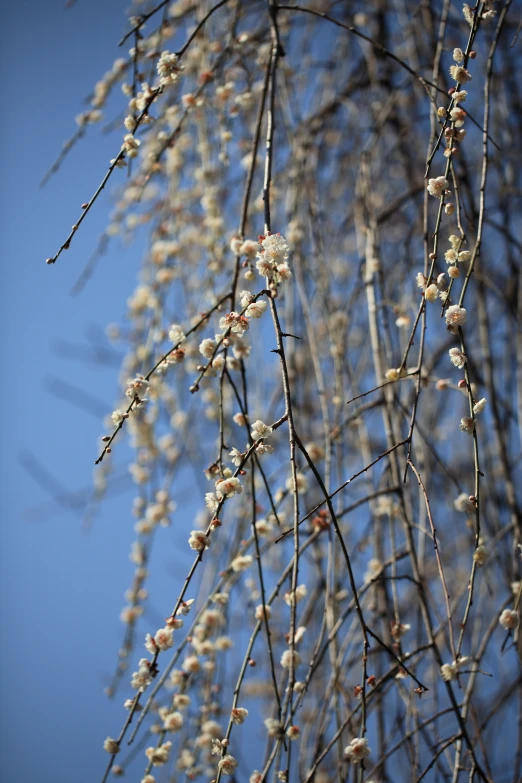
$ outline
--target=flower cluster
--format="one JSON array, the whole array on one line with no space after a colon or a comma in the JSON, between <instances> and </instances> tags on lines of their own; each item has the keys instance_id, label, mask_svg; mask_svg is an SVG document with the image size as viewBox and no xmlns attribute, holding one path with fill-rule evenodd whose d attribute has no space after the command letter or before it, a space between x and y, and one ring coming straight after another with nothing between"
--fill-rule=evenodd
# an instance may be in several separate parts
<instances>
[{"instance_id":1,"label":"flower cluster","mask_svg":"<svg viewBox=\"0 0 522 783\"><path fill-rule=\"evenodd\" d=\"M287 281L291 276L291 271L287 262L289 256L290 248L286 240L280 233L259 237L260 248L257 254L256 268L261 276L271 279L277 284Z\"/></svg>"}]
</instances>

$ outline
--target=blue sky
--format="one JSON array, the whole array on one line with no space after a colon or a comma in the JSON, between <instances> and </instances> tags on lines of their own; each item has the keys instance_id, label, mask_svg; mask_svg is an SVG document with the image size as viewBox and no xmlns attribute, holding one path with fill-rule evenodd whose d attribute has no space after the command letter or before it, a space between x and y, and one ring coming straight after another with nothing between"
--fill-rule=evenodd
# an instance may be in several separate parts
<instances>
[{"instance_id":1,"label":"blue sky","mask_svg":"<svg viewBox=\"0 0 522 783\"><path fill-rule=\"evenodd\" d=\"M117 138L104 136L97 125L43 190L37 184L75 127L74 119L95 82L121 53L117 46L125 23L125 2L80 1L67 11L62 0L20 0L5 10L3 26L4 120L2 124L2 198L1 213L3 368L6 379L3 412L3 514L1 558L3 638L2 771L4 779L65 782L98 780L106 757L100 745L107 734L119 728L123 715L121 699L109 704L102 688L113 667L123 627L116 621L133 568L127 556L133 535L128 513L130 502L108 501L88 534L82 530L81 517L69 511L39 515L36 522L32 510L49 508L50 494L30 477L19 460L22 453L31 453L67 492L90 485L101 419L53 396L48 390L55 378L74 384L101 401L109 413L116 394L117 369L64 358L55 351L59 341L87 345L89 336L120 317L135 280L139 253L115 247L81 297L71 297L69 292L103 229L109 208L110 191L103 195L71 249L54 268L45 265L46 257L55 253L78 216L81 203L92 194L118 144Z\"/></svg>"}]
</instances>

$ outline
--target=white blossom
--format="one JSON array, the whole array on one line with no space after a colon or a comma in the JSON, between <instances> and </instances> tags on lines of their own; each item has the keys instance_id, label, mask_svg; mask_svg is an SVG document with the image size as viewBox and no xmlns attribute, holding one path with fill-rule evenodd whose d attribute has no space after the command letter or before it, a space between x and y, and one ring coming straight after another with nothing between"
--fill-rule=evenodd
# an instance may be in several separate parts
<instances>
[{"instance_id":1,"label":"white blossom","mask_svg":"<svg viewBox=\"0 0 522 783\"><path fill-rule=\"evenodd\" d=\"M449 70L451 78L455 80L458 84L464 84L472 80L472 78L468 71L463 67L459 65L452 65Z\"/></svg>"},{"instance_id":2,"label":"white blossom","mask_svg":"<svg viewBox=\"0 0 522 783\"><path fill-rule=\"evenodd\" d=\"M117 740L110 737L107 737L103 744L103 747L105 751L113 755L116 754L120 751L120 746Z\"/></svg>"},{"instance_id":3,"label":"white blossom","mask_svg":"<svg viewBox=\"0 0 522 783\"><path fill-rule=\"evenodd\" d=\"M196 551L201 552L209 548L209 539L204 532L197 530L193 530L190 535L188 541L189 545L192 549Z\"/></svg>"},{"instance_id":4,"label":"white blossom","mask_svg":"<svg viewBox=\"0 0 522 783\"><path fill-rule=\"evenodd\" d=\"M475 513L476 509L475 504L471 501L466 493L461 493L454 501L454 506L457 511L470 515Z\"/></svg>"},{"instance_id":5,"label":"white blossom","mask_svg":"<svg viewBox=\"0 0 522 783\"><path fill-rule=\"evenodd\" d=\"M244 708L234 708L231 712L231 716L233 723L238 724L242 724L245 720L248 715L248 710Z\"/></svg>"},{"instance_id":6,"label":"white blossom","mask_svg":"<svg viewBox=\"0 0 522 783\"><path fill-rule=\"evenodd\" d=\"M177 324L172 324L169 330L168 336L170 341L176 344L182 343L186 338L185 334L181 326Z\"/></svg>"},{"instance_id":7,"label":"white blossom","mask_svg":"<svg viewBox=\"0 0 522 783\"><path fill-rule=\"evenodd\" d=\"M463 308L458 305L453 305L448 307L445 314L445 319L448 325L455 326L461 326L465 324L466 320L467 312L465 308Z\"/></svg>"},{"instance_id":8,"label":"white blossom","mask_svg":"<svg viewBox=\"0 0 522 783\"><path fill-rule=\"evenodd\" d=\"M298 667L301 662L301 658L299 654L295 651L288 649L283 652L280 662L283 668L290 669L291 663L293 658L294 669Z\"/></svg>"},{"instance_id":9,"label":"white blossom","mask_svg":"<svg viewBox=\"0 0 522 783\"><path fill-rule=\"evenodd\" d=\"M267 308L267 302L263 300L258 300L250 304L247 308L245 312L246 317L253 319L257 319L261 317Z\"/></svg>"},{"instance_id":10,"label":"white blossom","mask_svg":"<svg viewBox=\"0 0 522 783\"><path fill-rule=\"evenodd\" d=\"M478 414L482 412L485 409L487 402L486 398L482 398L474 404L473 409L474 414Z\"/></svg>"},{"instance_id":11,"label":"white blossom","mask_svg":"<svg viewBox=\"0 0 522 783\"><path fill-rule=\"evenodd\" d=\"M464 59L464 54L460 48L455 48L453 52L453 59L454 59L456 63L461 63Z\"/></svg>"},{"instance_id":12,"label":"white blossom","mask_svg":"<svg viewBox=\"0 0 522 783\"><path fill-rule=\"evenodd\" d=\"M175 711L168 714L164 717L164 722L163 726L166 731L174 732L178 731L182 728L184 721L182 714L177 711Z\"/></svg>"},{"instance_id":13,"label":"white blossom","mask_svg":"<svg viewBox=\"0 0 522 783\"><path fill-rule=\"evenodd\" d=\"M483 545L479 545L475 550L473 557L474 562L475 562L479 565L483 565L487 561L489 554L487 550Z\"/></svg>"},{"instance_id":14,"label":"white blossom","mask_svg":"<svg viewBox=\"0 0 522 783\"><path fill-rule=\"evenodd\" d=\"M266 425L265 423L260 420L256 420L252 426L251 434L252 440L256 441L262 438L266 438L272 433L273 429L270 425Z\"/></svg>"},{"instance_id":15,"label":"white blossom","mask_svg":"<svg viewBox=\"0 0 522 783\"><path fill-rule=\"evenodd\" d=\"M466 361L466 357L458 348L454 347L449 350L449 356L451 361L456 368L462 369Z\"/></svg>"},{"instance_id":16,"label":"white blossom","mask_svg":"<svg viewBox=\"0 0 522 783\"><path fill-rule=\"evenodd\" d=\"M160 84L163 86L168 86L174 84L178 79L179 72L183 70L183 65L179 63L179 59L177 55L168 51L163 51L157 63L157 71L160 78Z\"/></svg>"},{"instance_id":17,"label":"white blossom","mask_svg":"<svg viewBox=\"0 0 522 783\"><path fill-rule=\"evenodd\" d=\"M210 359L213 355L215 351L216 347L216 341L210 338L206 338L200 343L199 348L199 352L206 358Z\"/></svg>"},{"instance_id":18,"label":"white blossom","mask_svg":"<svg viewBox=\"0 0 522 783\"><path fill-rule=\"evenodd\" d=\"M432 284L428 286L425 290L425 299L429 302L433 302L437 301L438 297L438 289L437 285L432 283Z\"/></svg>"},{"instance_id":19,"label":"white blossom","mask_svg":"<svg viewBox=\"0 0 522 783\"><path fill-rule=\"evenodd\" d=\"M232 570L237 573L242 572L248 569L252 565L253 561L252 555L240 555L232 560L231 565Z\"/></svg>"},{"instance_id":20,"label":"white blossom","mask_svg":"<svg viewBox=\"0 0 522 783\"><path fill-rule=\"evenodd\" d=\"M514 610L504 609L499 618L499 622L502 627L506 630L513 630L517 627L519 623L519 619L517 611Z\"/></svg>"},{"instance_id":21,"label":"white blossom","mask_svg":"<svg viewBox=\"0 0 522 783\"><path fill-rule=\"evenodd\" d=\"M463 432L467 434L472 434L475 428L474 421L472 417L462 417L460 422L459 429Z\"/></svg>"},{"instance_id":22,"label":"white blossom","mask_svg":"<svg viewBox=\"0 0 522 783\"><path fill-rule=\"evenodd\" d=\"M430 178L428 182L427 189L429 194L437 198L441 198L448 187L448 182L444 176L440 176L436 178Z\"/></svg>"},{"instance_id":23,"label":"white blossom","mask_svg":"<svg viewBox=\"0 0 522 783\"><path fill-rule=\"evenodd\" d=\"M350 743L344 750L345 755L351 763L356 764L361 762L370 755L371 751L368 744L368 741L365 737L353 739Z\"/></svg>"},{"instance_id":24,"label":"white blossom","mask_svg":"<svg viewBox=\"0 0 522 783\"><path fill-rule=\"evenodd\" d=\"M156 748L150 747L146 749L145 754L153 766L161 766L167 763L169 758L172 743L168 741Z\"/></svg>"},{"instance_id":25,"label":"white blossom","mask_svg":"<svg viewBox=\"0 0 522 783\"><path fill-rule=\"evenodd\" d=\"M257 258L256 267L260 275L267 277L272 277L276 283L282 282L288 279L291 275L291 271L287 263L290 248L286 240L280 233L275 234L269 234L261 239L260 243L261 247L257 254Z\"/></svg>"},{"instance_id":26,"label":"white blossom","mask_svg":"<svg viewBox=\"0 0 522 783\"><path fill-rule=\"evenodd\" d=\"M233 775L236 768L238 764L235 758L231 755L227 754L218 762L218 767L221 772L226 775Z\"/></svg>"},{"instance_id":27,"label":"white blossom","mask_svg":"<svg viewBox=\"0 0 522 783\"><path fill-rule=\"evenodd\" d=\"M217 482L216 487L216 491L222 495L227 497L231 497L237 494L242 494L243 488L238 478L231 476Z\"/></svg>"}]
</instances>

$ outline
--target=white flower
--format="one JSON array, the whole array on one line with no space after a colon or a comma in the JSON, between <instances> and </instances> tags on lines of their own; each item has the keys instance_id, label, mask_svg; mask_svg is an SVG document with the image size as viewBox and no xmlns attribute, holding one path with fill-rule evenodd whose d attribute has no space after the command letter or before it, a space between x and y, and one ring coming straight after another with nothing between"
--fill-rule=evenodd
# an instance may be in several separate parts
<instances>
[{"instance_id":1,"label":"white flower","mask_svg":"<svg viewBox=\"0 0 522 783\"><path fill-rule=\"evenodd\" d=\"M282 654L280 662L282 667L288 669L290 668L293 656L294 669L298 667L301 662L301 658L299 654L294 649L293 654L290 649L286 649Z\"/></svg>"},{"instance_id":2,"label":"white flower","mask_svg":"<svg viewBox=\"0 0 522 783\"><path fill-rule=\"evenodd\" d=\"M387 370L385 374L385 378L389 381L397 381L400 376L400 372L396 369L392 368L388 370Z\"/></svg>"},{"instance_id":3,"label":"white flower","mask_svg":"<svg viewBox=\"0 0 522 783\"><path fill-rule=\"evenodd\" d=\"M463 67L459 65L451 65L449 71L451 76L457 83L462 84L469 82L472 78L468 71Z\"/></svg>"},{"instance_id":4,"label":"white flower","mask_svg":"<svg viewBox=\"0 0 522 783\"><path fill-rule=\"evenodd\" d=\"M257 254L256 268L261 275L265 277L273 277L275 282L281 282L287 280L291 276L291 272L286 261L288 257L290 248L285 238L279 234L269 234L260 241L261 249Z\"/></svg>"},{"instance_id":5,"label":"white flower","mask_svg":"<svg viewBox=\"0 0 522 783\"><path fill-rule=\"evenodd\" d=\"M147 748L145 752L147 757L153 766L161 766L167 763L172 745L170 741L163 744L156 748L152 747Z\"/></svg>"},{"instance_id":6,"label":"white flower","mask_svg":"<svg viewBox=\"0 0 522 783\"><path fill-rule=\"evenodd\" d=\"M462 369L466 361L466 357L458 348L454 347L454 348L449 349L449 356L451 361L456 368Z\"/></svg>"},{"instance_id":7,"label":"white flower","mask_svg":"<svg viewBox=\"0 0 522 783\"><path fill-rule=\"evenodd\" d=\"M233 448L229 453L232 462L236 467L240 466L243 459L243 453L238 450L237 448Z\"/></svg>"},{"instance_id":8,"label":"white flower","mask_svg":"<svg viewBox=\"0 0 522 783\"><path fill-rule=\"evenodd\" d=\"M361 738L354 738L344 750L345 755L351 763L356 764L361 762L370 755L371 750L370 750L367 739L365 737Z\"/></svg>"},{"instance_id":9,"label":"white flower","mask_svg":"<svg viewBox=\"0 0 522 783\"><path fill-rule=\"evenodd\" d=\"M460 422L459 429L467 434L472 434L475 428L474 421L472 417L462 417Z\"/></svg>"},{"instance_id":10,"label":"white flower","mask_svg":"<svg viewBox=\"0 0 522 783\"><path fill-rule=\"evenodd\" d=\"M289 246L285 238L281 234L277 233L275 234L270 234L262 239L261 244L262 250L258 253L258 257L262 256L265 260L269 260L272 264L276 265L285 262L289 254Z\"/></svg>"},{"instance_id":11,"label":"white flower","mask_svg":"<svg viewBox=\"0 0 522 783\"><path fill-rule=\"evenodd\" d=\"M465 90L461 90L459 91L455 91L452 96L454 103L457 104L465 101L466 98L468 94L469 93Z\"/></svg>"},{"instance_id":12,"label":"white flower","mask_svg":"<svg viewBox=\"0 0 522 783\"><path fill-rule=\"evenodd\" d=\"M430 178L428 182L427 189L429 194L435 197L441 198L448 186L448 182L444 176L440 176L436 178Z\"/></svg>"},{"instance_id":13,"label":"white flower","mask_svg":"<svg viewBox=\"0 0 522 783\"><path fill-rule=\"evenodd\" d=\"M182 601L179 608L177 612L177 614L186 615L188 614L195 599L189 599L186 601Z\"/></svg>"},{"instance_id":14,"label":"white flower","mask_svg":"<svg viewBox=\"0 0 522 783\"><path fill-rule=\"evenodd\" d=\"M267 308L267 302L263 300L258 300L258 301L251 303L247 308L245 312L246 317L252 319L256 319L261 317Z\"/></svg>"},{"instance_id":15,"label":"white flower","mask_svg":"<svg viewBox=\"0 0 522 783\"><path fill-rule=\"evenodd\" d=\"M484 409L486 405L487 401L486 398L482 398L474 404L473 409L474 414L476 414L481 413Z\"/></svg>"},{"instance_id":16,"label":"white flower","mask_svg":"<svg viewBox=\"0 0 522 783\"><path fill-rule=\"evenodd\" d=\"M242 244L240 248L240 255L246 255L251 258L255 257L258 251L258 243L254 240L245 240Z\"/></svg>"},{"instance_id":17,"label":"white flower","mask_svg":"<svg viewBox=\"0 0 522 783\"><path fill-rule=\"evenodd\" d=\"M255 620L263 620L265 617L270 620L271 614L271 608L268 604L264 606L261 604L256 607L255 612Z\"/></svg>"},{"instance_id":18,"label":"white flower","mask_svg":"<svg viewBox=\"0 0 522 783\"><path fill-rule=\"evenodd\" d=\"M219 324L219 328L224 332L228 330L233 333L241 336L248 330L249 326L248 318L234 311L232 311L220 319Z\"/></svg>"},{"instance_id":19,"label":"white flower","mask_svg":"<svg viewBox=\"0 0 522 783\"><path fill-rule=\"evenodd\" d=\"M128 398L135 399L145 399L145 396L149 387L149 382L141 375L137 375L135 379L128 381L127 389L125 393Z\"/></svg>"},{"instance_id":20,"label":"white flower","mask_svg":"<svg viewBox=\"0 0 522 783\"><path fill-rule=\"evenodd\" d=\"M265 424L260 420L256 420L252 426L251 436L254 441L267 437L271 434L273 430L271 426Z\"/></svg>"},{"instance_id":21,"label":"white flower","mask_svg":"<svg viewBox=\"0 0 522 783\"><path fill-rule=\"evenodd\" d=\"M301 731L300 733L300 728L296 725L293 725L289 726L286 733L290 740L296 740L300 737Z\"/></svg>"},{"instance_id":22,"label":"white flower","mask_svg":"<svg viewBox=\"0 0 522 783\"><path fill-rule=\"evenodd\" d=\"M458 661L454 661L450 664L443 664L441 667L441 675L445 681L450 681L456 679L459 672L463 665L469 661L469 657L465 656L460 656Z\"/></svg>"},{"instance_id":23,"label":"white flower","mask_svg":"<svg viewBox=\"0 0 522 783\"><path fill-rule=\"evenodd\" d=\"M148 687L152 680L152 676L150 672L150 663L145 659L140 659L138 671L134 672L131 679L131 685L133 688L142 692Z\"/></svg>"},{"instance_id":24,"label":"white flower","mask_svg":"<svg viewBox=\"0 0 522 783\"><path fill-rule=\"evenodd\" d=\"M260 519L255 523L255 527L257 534L263 537L270 535L273 529L273 524L269 520L265 519Z\"/></svg>"},{"instance_id":25,"label":"white flower","mask_svg":"<svg viewBox=\"0 0 522 783\"><path fill-rule=\"evenodd\" d=\"M307 588L305 584L301 584L296 587L295 594L295 600L296 604L303 600L303 599L307 594ZM291 606L293 602L294 593L291 591L287 591L284 596L285 603L289 606Z\"/></svg>"},{"instance_id":26,"label":"white flower","mask_svg":"<svg viewBox=\"0 0 522 783\"><path fill-rule=\"evenodd\" d=\"M473 556L473 560L479 565L483 565L487 561L489 554L485 547L483 545L479 545L476 549Z\"/></svg>"},{"instance_id":27,"label":"white flower","mask_svg":"<svg viewBox=\"0 0 522 783\"><path fill-rule=\"evenodd\" d=\"M216 491L222 495L227 497L231 497L237 494L242 494L243 488L238 478L231 476L220 481L216 485Z\"/></svg>"},{"instance_id":28,"label":"white flower","mask_svg":"<svg viewBox=\"0 0 522 783\"><path fill-rule=\"evenodd\" d=\"M206 358L210 359L213 355L216 348L216 341L210 338L206 338L200 343L199 348L199 352Z\"/></svg>"},{"instance_id":29,"label":"white flower","mask_svg":"<svg viewBox=\"0 0 522 783\"><path fill-rule=\"evenodd\" d=\"M252 565L253 561L252 555L239 555L231 561L231 567L234 572L238 573L242 572L246 570Z\"/></svg>"},{"instance_id":30,"label":"white flower","mask_svg":"<svg viewBox=\"0 0 522 783\"><path fill-rule=\"evenodd\" d=\"M464 59L464 54L460 48L455 48L453 52L453 58L457 63L461 63Z\"/></svg>"},{"instance_id":31,"label":"white flower","mask_svg":"<svg viewBox=\"0 0 522 783\"><path fill-rule=\"evenodd\" d=\"M157 647L160 651L165 651L173 646L173 633L172 629L168 627L165 627L158 630L155 635L154 640Z\"/></svg>"},{"instance_id":32,"label":"white flower","mask_svg":"<svg viewBox=\"0 0 522 783\"><path fill-rule=\"evenodd\" d=\"M137 157L138 153L138 148L141 144L140 140L136 139L132 134L126 134L121 148L126 155L129 159Z\"/></svg>"},{"instance_id":33,"label":"white flower","mask_svg":"<svg viewBox=\"0 0 522 783\"><path fill-rule=\"evenodd\" d=\"M113 755L118 753L120 750L120 746L118 742L114 739L110 737L107 737L103 744L103 747L105 751Z\"/></svg>"},{"instance_id":34,"label":"white flower","mask_svg":"<svg viewBox=\"0 0 522 783\"><path fill-rule=\"evenodd\" d=\"M190 535L188 542L191 548L196 551L201 552L209 548L209 540L207 536L201 531L197 530L193 530Z\"/></svg>"},{"instance_id":35,"label":"white flower","mask_svg":"<svg viewBox=\"0 0 522 783\"><path fill-rule=\"evenodd\" d=\"M465 250L467 251L463 251L459 252L458 257L458 261L461 262L466 262L470 261L471 257L471 251Z\"/></svg>"},{"instance_id":36,"label":"white flower","mask_svg":"<svg viewBox=\"0 0 522 783\"><path fill-rule=\"evenodd\" d=\"M169 330L168 336L170 341L176 344L183 342L186 338L185 334L181 326L177 324L172 324Z\"/></svg>"},{"instance_id":37,"label":"white flower","mask_svg":"<svg viewBox=\"0 0 522 783\"><path fill-rule=\"evenodd\" d=\"M264 724L267 729L268 736L274 738L283 735L283 728L278 720L274 718L269 718L264 720Z\"/></svg>"},{"instance_id":38,"label":"white flower","mask_svg":"<svg viewBox=\"0 0 522 783\"><path fill-rule=\"evenodd\" d=\"M514 610L504 609L499 618L499 622L505 630L511 630L515 629L518 625L519 619L517 611Z\"/></svg>"},{"instance_id":39,"label":"white flower","mask_svg":"<svg viewBox=\"0 0 522 783\"><path fill-rule=\"evenodd\" d=\"M428 286L425 290L425 299L430 302L434 302L437 301L438 295L438 289L436 284L432 283L432 284Z\"/></svg>"},{"instance_id":40,"label":"white flower","mask_svg":"<svg viewBox=\"0 0 522 783\"><path fill-rule=\"evenodd\" d=\"M451 118L456 128L459 128L463 126L466 115L465 111L459 107L455 107L450 113Z\"/></svg>"},{"instance_id":41,"label":"white flower","mask_svg":"<svg viewBox=\"0 0 522 783\"><path fill-rule=\"evenodd\" d=\"M184 720L182 715L179 711L175 711L165 716L164 721L164 729L167 731L175 732L180 730L183 725Z\"/></svg>"},{"instance_id":42,"label":"white flower","mask_svg":"<svg viewBox=\"0 0 522 783\"><path fill-rule=\"evenodd\" d=\"M448 325L453 326L462 326L466 321L467 312L465 308L463 308L458 305L451 305L446 311L445 315L445 319Z\"/></svg>"},{"instance_id":43,"label":"white flower","mask_svg":"<svg viewBox=\"0 0 522 783\"><path fill-rule=\"evenodd\" d=\"M160 78L160 85L165 86L173 84L177 81L179 72L183 70L183 65L179 64L179 59L177 55L168 51L163 51L157 63L157 71Z\"/></svg>"},{"instance_id":44,"label":"white flower","mask_svg":"<svg viewBox=\"0 0 522 783\"><path fill-rule=\"evenodd\" d=\"M244 708L234 708L231 712L232 721L236 724L243 724L245 720L248 715L248 710Z\"/></svg>"},{"instance_id":45,"label":"white flower","mask_svg":"<svg viewBox=\"0 0 522 783\"><path fill-rule=\"evenodd\" d=\"M451 664L443 664L441 667L441 675L444 681L448 682L457 678L458 671L458 667L455 662Z\"/></svg>"},{"instance_id":46,"label":"white flower","mask_svg":"<svg viewBox=\"0 0 522 783\"><path fill-rule=\"evenodd\" d=\"M231 755L227 753L218 763L218 768L223 774L228 775L232 775L238 765L236 759Z\"/></svg>"},{"instance_id":47,"label":"white flower","mask_svg":"<svg viewBox=\"0 0 522 783\"><path fill-rule=\"evenodd\" d=\"M250 292L246 290L240 291L239 299L240 305L243 310L245 308L252 303L254 299L254 295Z\"/></svg>"},{"instance_id":48,"label":"white flower","mask_svg":"<svg viewBox=\"0 0 522 783\"><path fill-rule=\"evenodd\" d=\"M235 236L231 239L230 246L231 250L234 254L235 256L240 255L240 250L242 243L241 239L239 237Z\"/></svg>"},{"instance_id":49,"label":"white flower","mask_svg":"<svg viewBox=\"0 0 522 783\"><path fill-rule=\"evenodd\" d=\"M213 493L205 493L205 504L213 514L218 508L219 506L219 501Z\"/></svg>"},{"instance_id":50,"label":"white flower","mask_svg":"<svg viewBox=\"0 0 522 783\"><path fill-rule=\"evenodd\" d=\"M190 656L187 656L184 660L182 664L182 668L184 672L191 673L196 673L200 670L201 666L198 658L195 654Z\"/></svg>"},{"instance_id":51,"label":"white flower","mask_svg":"<svg viewBox=\"0 0 522 783\"><path fill-rule=\"evenodd\" d=\"M454 506L457 511L470 515L475 513L476 509L474 504L466 493L461 493L454 501Z\"/></svg>"}]
</instances>

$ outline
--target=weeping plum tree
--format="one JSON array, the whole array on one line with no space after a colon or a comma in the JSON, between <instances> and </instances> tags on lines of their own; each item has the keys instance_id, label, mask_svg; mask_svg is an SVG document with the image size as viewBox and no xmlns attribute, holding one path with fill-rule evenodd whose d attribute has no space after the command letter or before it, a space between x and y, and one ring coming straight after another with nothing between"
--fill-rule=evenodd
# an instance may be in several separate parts
<instances>
[{"instance_id":1,"label":"weeping plum tree","mask_svg":"<svg viewBox=\"0 0 522 783\"><path fill-rule=\"evenodd\" d=\"M106 727L106 766L99 779L123 774L146 783L169 780L342 782L519 781L522 761L522 684L519 636L521 593L521 506L522 302L520 288L520 181L516 170L521 118L519 24L514 2L481 0L472 8L449 0L285 3L274 0L134 2L118 60L99 82L58 162L105 112L113 128L116 149L108 167L100 159L100 186L78 211L74 226L48 264L57 275L66 253L73 264L76 233L89 231L89 216L106 184L112 187L116 204L94 256L78 278L76 292L99 274L113 243L138 235L147 242L137 286L126 303L113 297L125 320L109 334L126 351L112 414L109 409L96 461L96 491L100 499L112 483L111 464L126 465L134 483L134 501L121 512L135 532L121 646L109 694L122 702L121 725ZM167 590L150 595L166 618L159 630L146 620L148 587L171 522L176 526L182 563Z\"/></svg>"}]
</instances>

